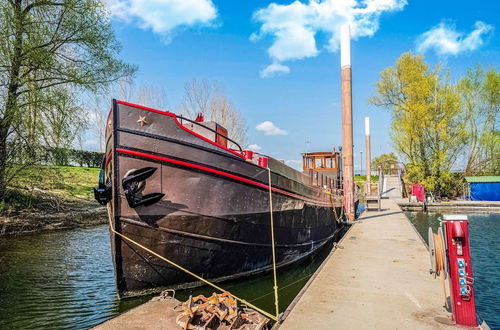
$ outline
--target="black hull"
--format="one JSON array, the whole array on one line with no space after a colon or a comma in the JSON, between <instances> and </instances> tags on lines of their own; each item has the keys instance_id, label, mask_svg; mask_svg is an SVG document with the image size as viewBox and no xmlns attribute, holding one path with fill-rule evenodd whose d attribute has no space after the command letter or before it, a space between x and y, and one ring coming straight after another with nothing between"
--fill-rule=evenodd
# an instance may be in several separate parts
<instances>
[{"instance_id":1,"label":"black hull","mask_svg":"<svg viewBox=\"0 0 500 330\"><path fill-rule=\"evenodd\" d=\"M106 167L107 178L111 180L113 188L111 207L115 229L136 242L204 278L216 281L257 274L269 270L272 264L269 203L268 170L247 162L232 151L205 141L182 127L174 116L119 102L114 104L108 132L108 163ZM341 215L341 197L326 194L322 188L308 184L310 178L270 158L276 257L279 266L291 264L309 255L335 237L342 228ZM112 245L118 291L122 297L153 292L166 288L192 287L201 284L194 277L112 233ZM153 166L157 171L148 179L143 193L161 193L165 196L155 205L130 208L120 182L129 170ZM137 125L137 116L146 116L149 125L145 127Z\"/></svg>"},{"instance_id":2,"label":"black hull","mask_svg":"<svg viewBox=\"0 0 500 330\"><path fill-rule=\"evenodd\" d=\"M182 234L169 232L163 228L152 234L148 227L133 220L121 219L127 236L137 241L143 240L145 234L149 237L155 236L165 242L176 242L169 245L156 243L151 244L151 249L170 260L179 264L193 272L214 283L244 277L259 275L272 270L271 257L271 245L253 246L249 244L243 244L195 237ZM167 266L165 262L157 257L146 254L138 247L132 243L124 242L125 246L122 247L122 262L124 275L118 284L120 296L123 298L160 292L165 289L183 289L197 287L205 284L185 272L171 266ZM279 268L293 264L314 253L329 242L338 238L343 228L339 226L330 236L323 240L307 246L293 248L289 246L276 246L276 252Z\"/></svg>"}]
</instances>

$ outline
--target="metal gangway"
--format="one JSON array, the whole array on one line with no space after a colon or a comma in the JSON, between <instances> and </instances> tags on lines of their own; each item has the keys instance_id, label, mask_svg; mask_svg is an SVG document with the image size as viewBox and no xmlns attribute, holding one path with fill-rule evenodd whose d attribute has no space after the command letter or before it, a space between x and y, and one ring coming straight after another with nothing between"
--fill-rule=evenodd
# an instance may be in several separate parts
<instances>
[{"instance_id":1,"label":"metal gangway","mask_svg":"<svg viewBox=\"0 0 500 330\"><path fill-rule=\"evenodd\" d=\"M397 199L402 198L404 191L403 182L402 178L404 173L404 168L400 163L394 162L390 162L390 163L378 165L378 172L379 178L378 182L365 181L364 187L365 205L367 211L374 210L381 211L381 199Z\"/></svg>"}]
</instances>

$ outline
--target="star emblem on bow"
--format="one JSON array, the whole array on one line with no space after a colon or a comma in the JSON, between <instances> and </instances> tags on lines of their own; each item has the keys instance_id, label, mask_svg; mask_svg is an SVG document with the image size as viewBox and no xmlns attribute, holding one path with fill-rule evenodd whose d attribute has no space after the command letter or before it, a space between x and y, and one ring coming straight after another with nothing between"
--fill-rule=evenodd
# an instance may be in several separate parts
<instances>
[{"instance_id":1,"label":"star emblem on bow","mask_svg":"<svg viewBox=\"0 0 500 330\"><path fill-rule=\"evenodd\" d=\"M139 120L138 118L137 122L141 127L147 125L148 125L148 123L145 116L139 116Z\"/></svg>"}]
</instances>

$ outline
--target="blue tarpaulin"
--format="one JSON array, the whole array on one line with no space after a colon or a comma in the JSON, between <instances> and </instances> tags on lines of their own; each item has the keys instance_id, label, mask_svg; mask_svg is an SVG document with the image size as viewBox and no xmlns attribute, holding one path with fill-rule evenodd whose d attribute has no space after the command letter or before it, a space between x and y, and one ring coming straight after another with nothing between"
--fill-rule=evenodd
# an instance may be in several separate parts
<instances>
[{"instance_id":1,"label":"blue tarpaulin","mask_svg":"<svg viewBox=\"0 0 500 330\"><path fill-rule=\"evenodd\" d=\"M476 201L500 201L500 182L474 182L476 183L470 182L470 194L471 200Z\"/></svg>"}]
</instances>

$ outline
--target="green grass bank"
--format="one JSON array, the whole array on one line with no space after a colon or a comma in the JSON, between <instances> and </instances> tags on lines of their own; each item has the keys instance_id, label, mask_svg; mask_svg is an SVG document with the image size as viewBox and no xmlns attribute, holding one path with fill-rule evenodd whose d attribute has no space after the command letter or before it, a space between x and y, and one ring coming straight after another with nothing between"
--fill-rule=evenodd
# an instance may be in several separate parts
<instances>
[{"instance_id":1,"label":"green grass bank","mask_svg":"<svg viewBox=\"0 0 500 330\"><path fill-rule=\"evenodd\" d=\"M106 219L105 209L96 203L93 197L93 187L96 185L100 169L95 168L64 166L36 166L22 170L8 188L5 200L0 206L0 235L17 234L52 229L65 229L89 226L105 223Z\"/></svg>"}]
</instances>

